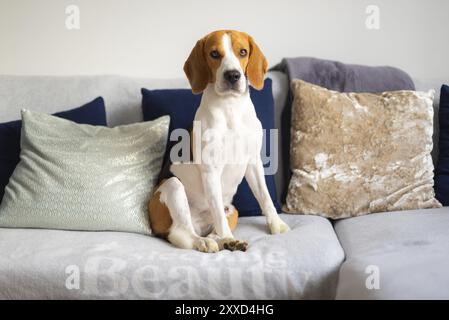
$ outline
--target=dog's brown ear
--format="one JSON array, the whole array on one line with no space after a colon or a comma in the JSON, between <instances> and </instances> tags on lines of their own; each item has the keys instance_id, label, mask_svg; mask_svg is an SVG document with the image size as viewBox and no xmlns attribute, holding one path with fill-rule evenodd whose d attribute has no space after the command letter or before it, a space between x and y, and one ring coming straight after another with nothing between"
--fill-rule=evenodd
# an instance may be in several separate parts
<instances>
[{"instance_id":1,"label":"dog's brown ear","mask_svg":"<svg viewBox=\"0 0 449 320\"><path fill-rule=\"evenodd\" d=\"M189 56L184 65L184 71L188 79L194 94L198 94L202 92L206 87L209 82L210 78L210 72L204 53L205 38L197 41L196 45L192 50Z\"/></svg>"},{"instance_id":2,"label":"dog's brown ear","mask_svg":"<svg viewBox=\"0 0 449 320\"><path fill-rule=\"evenodd\" d=\"M267 61L265 57L251 36L247 36L249 37L250 51L249 59L247 67L247 76L251 84L255 89L260 90L264 87L264 79L267 69Z\"/></svg>"}]
</instances>

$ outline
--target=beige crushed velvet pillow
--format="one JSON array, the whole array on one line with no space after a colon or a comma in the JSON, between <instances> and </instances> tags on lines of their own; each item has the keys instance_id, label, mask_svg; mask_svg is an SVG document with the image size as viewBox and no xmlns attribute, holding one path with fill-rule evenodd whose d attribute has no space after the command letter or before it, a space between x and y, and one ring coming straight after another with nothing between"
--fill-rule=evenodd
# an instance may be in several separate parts
<instances>
[{"instance_id":1,"label":"beige crushed velvet pillow","mask_svg":"<svg viewBox=\"0 0 449 320\"><path fill-rule=\"evenodd\" d=\"M339 93L295 79L292 83L294 98L292 109L291 147L291 166L292 174L284 211L291 213L314 214L335 219L362 215L377 212L440 207L442 205L434 198L433 183L433 165L431 156L433 127L433 101L434 91L424 92L406 91L386 92L378 94L362 93Z\"/></svg>"}]
</instances>

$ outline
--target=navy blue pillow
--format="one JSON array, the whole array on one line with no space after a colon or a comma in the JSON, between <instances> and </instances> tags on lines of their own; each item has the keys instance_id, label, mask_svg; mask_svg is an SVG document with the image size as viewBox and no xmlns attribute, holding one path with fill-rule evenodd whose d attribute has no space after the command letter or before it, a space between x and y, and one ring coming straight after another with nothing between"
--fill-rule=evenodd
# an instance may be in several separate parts
<instances>
[{"instance_id":1,"label":"navy blue pillow","mask_svg":"<svg viewBox=\"0 0 449 320\"><path fill-rule=\"evenodd\" d=\"M181 128L187 130L191 128L196 111L199 106L201 99L201 95L195 95L188 89L147 90L142 88L142 108L145 121L149 121L168 114L171 118L169 131L171 133L174 129ZM264 129L274 129L274 101L272 93L272 83L271 79L266 79L263 90L260 91L250 88L250 95L256 110L256 114L261 122ZM245 178L239 186L236 194L233 199L233 204L239 212L239 216L253 216L261 214L261 209L253 195L246 180ZM274 175L265 175L266 184L274 204L278 212L282 212L276 197L276 188ZM268 134L266 138L267 146L266 150L270 150ZM165 153L168 157L169 152Z\"/></svg>"},{"instance_id":2,"label":"navy blue pillow","mask_svg":"<svg viewBox=\"0 0 449 320\"><path fill-rule=\"evenodd\" d=\"M0 203L4 194L4 190L14 170L20 159L20 142L22 121L20 120L4 123L0 123ZM54 114L56 116L79 123L84 124L99 125L106 126L106 115L104 102L103 98L99 97L94 100L78 108Z\"/></svg>"},{"instance_id":3,"label":"navy blue pillow","mask_svg":"<svg viewBox=\"0 0 449 320\"><path fill-rule=\"evenodd\" d=\"M439 126L440 130L439 139L439 152L438 163L435 172L435 186L434 186L436 197L444 206L449 206L449 86L443 85L441 89L439 112Z\"/></svg>"}]
</instances>

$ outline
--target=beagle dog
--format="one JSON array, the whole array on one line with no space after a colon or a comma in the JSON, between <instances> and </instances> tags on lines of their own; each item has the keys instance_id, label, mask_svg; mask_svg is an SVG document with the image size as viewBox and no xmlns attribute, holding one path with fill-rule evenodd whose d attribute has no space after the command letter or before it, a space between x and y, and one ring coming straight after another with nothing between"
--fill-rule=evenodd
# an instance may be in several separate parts
<instances>
[{"instance_id":1,"label":"beagle dog","mask_svg":"<svg viewBox=\"0 0 449 320\"><path fill-rule=\"evenodd\" d=\"M200 105L196 113L192 140L193 162L171 163L169 168L172 176L160 183L149 203L149 217L153 234L164 238L179 248L194 249L203 252L216 252L224 249L246 251L247 242L233 238L232 230L236 227L238 214L231 203L238 186L245 177L266 218L269 231L273 234L284 233L290 229L279 217L271 199L265 182L263 165L260 154L263 138L263 131L249 93L249 85L260 91L263 87L268 62L259 48L251 37L245 33L231 30L221 30L210 33L197 42L184 65L184 70L194 94L203 93ZM227 156L238 154L237 161L227 161Z\"/></svg>"}]
</instances>

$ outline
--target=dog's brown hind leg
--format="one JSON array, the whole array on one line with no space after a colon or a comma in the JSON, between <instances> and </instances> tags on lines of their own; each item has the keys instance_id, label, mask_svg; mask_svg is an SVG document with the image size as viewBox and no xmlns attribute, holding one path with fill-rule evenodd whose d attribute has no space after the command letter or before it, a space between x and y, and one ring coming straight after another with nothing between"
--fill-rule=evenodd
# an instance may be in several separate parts
<instances>
[{"instance_id":1,"label":"dog's brown hind leg","mask_svg":"<svg viewBox=\"0 0 449 320\"><path fill-rule=\"evenodd\" d=\"M155 235L165 238L171 243L177 247L185 249L194 249L203 252L217 252L219 249L218 244L212 239L198 236L194 230L191 218L190 209L184 187L177 177L172 177L162 182L156 191L149 203L149 217L152 230Z\"/></svg>"}]
</instances>

